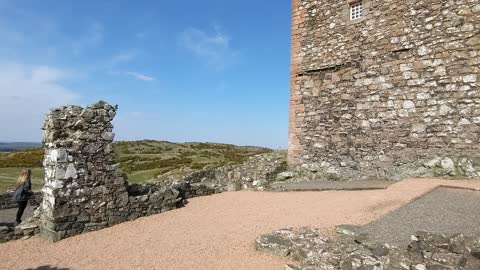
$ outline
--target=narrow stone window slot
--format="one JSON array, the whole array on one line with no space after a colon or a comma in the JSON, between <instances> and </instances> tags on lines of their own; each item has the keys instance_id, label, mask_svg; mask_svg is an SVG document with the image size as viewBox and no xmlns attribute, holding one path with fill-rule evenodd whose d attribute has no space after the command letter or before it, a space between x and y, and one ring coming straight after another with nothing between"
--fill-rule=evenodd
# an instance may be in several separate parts
<instances>
[{"instance_id":1,"label":"narrow stone window slot","mask_svg":"<svg viewBox=\"0 0 480 270\"><path fill-rule=\"evenodd\" d=\"M350 5L350 19L353 20L359 19L363 17L363 1L358 1L360 2L355 2L351 4Z\"/></svg>"}]
</instances>

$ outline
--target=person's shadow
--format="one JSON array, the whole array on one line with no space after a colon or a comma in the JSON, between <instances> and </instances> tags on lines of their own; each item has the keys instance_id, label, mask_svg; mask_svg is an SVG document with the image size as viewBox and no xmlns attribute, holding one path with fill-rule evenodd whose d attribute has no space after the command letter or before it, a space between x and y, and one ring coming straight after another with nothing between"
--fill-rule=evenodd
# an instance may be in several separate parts
<instances>
[{"instance_id":1,"label":"person's shadow","mask_svg":"<svg viewBox=\"0 0 480 270\"><path fill-rule=\"evenodd\" d=\"M70 268L66 268L52 267L47 265L45 266L41 266L34 268L28 268L24 270L71 270Z\"/></svg>"}]
</instances>

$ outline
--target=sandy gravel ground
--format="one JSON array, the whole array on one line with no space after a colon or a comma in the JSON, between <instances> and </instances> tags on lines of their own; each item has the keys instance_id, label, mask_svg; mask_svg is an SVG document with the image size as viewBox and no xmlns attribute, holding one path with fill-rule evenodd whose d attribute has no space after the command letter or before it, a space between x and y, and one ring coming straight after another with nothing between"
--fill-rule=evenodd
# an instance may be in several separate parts
<instances>
[{"instance_id":1,"label":"sandy gravel ground","mask_svg":"<svg viewBox=\"0 0 480 270\"><path fill-rule=\"evenodd\" d=\"M259 235L280 228L294 226L316 226L330 233L335 225L348 223L363 225L403 205L440 185L459 186L480 189L480 181L446 181L421 179L423 180L408 180L392 185L387 190L272 193L252 192L222 193L218 195L194 199L184 208L122 224L106 229L70 238L53 244L36 237L31 239L10 242L0 245L0 269L22 269L46 266L70 269L247 269L283 269L285 260L257 253L254 249L254 239Z\"/></svg>"}]
</instances>

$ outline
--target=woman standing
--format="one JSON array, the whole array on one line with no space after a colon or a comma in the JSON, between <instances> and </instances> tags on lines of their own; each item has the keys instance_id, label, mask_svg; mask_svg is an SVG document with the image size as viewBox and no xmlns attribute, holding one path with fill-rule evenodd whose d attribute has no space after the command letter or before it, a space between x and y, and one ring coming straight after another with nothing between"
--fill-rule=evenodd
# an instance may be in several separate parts
<instances>
[{"instance_id":1,"label":"woman standing","mask_svg":"<svg viewBox=\"0 0 480 270\"><path fill-rule=\"evenodd\" d=\"M31 189L31 169L23 169L20 174L17 180L17 184L16 189L14 195L14 199L18 205L18 209L16 217L16 226L22 222L21 218L29 200L33 193Z\"/></svg>"}]
</instances>

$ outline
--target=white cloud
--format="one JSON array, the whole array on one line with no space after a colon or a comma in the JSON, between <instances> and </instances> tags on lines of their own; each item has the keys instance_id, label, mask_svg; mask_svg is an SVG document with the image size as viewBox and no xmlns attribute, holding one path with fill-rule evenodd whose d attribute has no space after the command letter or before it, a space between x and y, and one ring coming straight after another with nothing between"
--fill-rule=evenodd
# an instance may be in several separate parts
<instances>
[{"instance_id":1,"label":"white cloud","mask_svg":"<svg viewBox=\"0 0 480 270\"><path fill-rule=\"evenodd\" d=\"M38 141L42 138L40 129L43 123L43 119L46 112L53 107L61 106L78 102L79 97L76 93L62 85L62 81L70 75L67 72L50 66L30 66L8 63L10 64L0 64L0 121L2 124L2 131L0 134L0 141L4 140L9 141Z\"/></svg>"},{"instance_id":2,"label":"white cloud","mask_svg":"<svg viewBox=\"0 0 480 270\"><path fill-rule=\"evenodd\" d=\"M128 75L129 76L138 80L147 81L154 81L155 79L155 78L136 72L125 72L124 74Z\"/></svg>"},{"instance_id":3,"label":"white cloud","mask_svg":"<svg viewBox=\"0 0 480 270\"><path fill-rule=\"evenodd\" d=\"M57 81L65 78L67 74L63 71L47 66L36 66L38 67L31 68L31 79L33 82L42 83L49 83Z\"/></svg>"},{"instance_id":4,"label":"white cloud","mask_svg":"<svg viewBox=\"0 0 480 270\"><path fill-rule=\"evenodd\" d=\"M181 46L187 49L197 56L205 60L208 64L217 68L224 68L232 63L238 55L237 51L230 46L230 37L221 31L219 27L214 27L214 31L210 32L195 28L190 28L181 33L180 36L179 42Z\"/></svg>"},{"instance_id":5,"label":"white cloud","mask_svg":"<svg viewBox=\"0 0 480 270\"><path fill-rule=\"evenodd\" d=\"M149 82L156 81L156 78L143 74L138 72L126 71L109 71L108 73L112 75L116 75L127 76L134 79Z\"/></svg>"}]
</instances>

